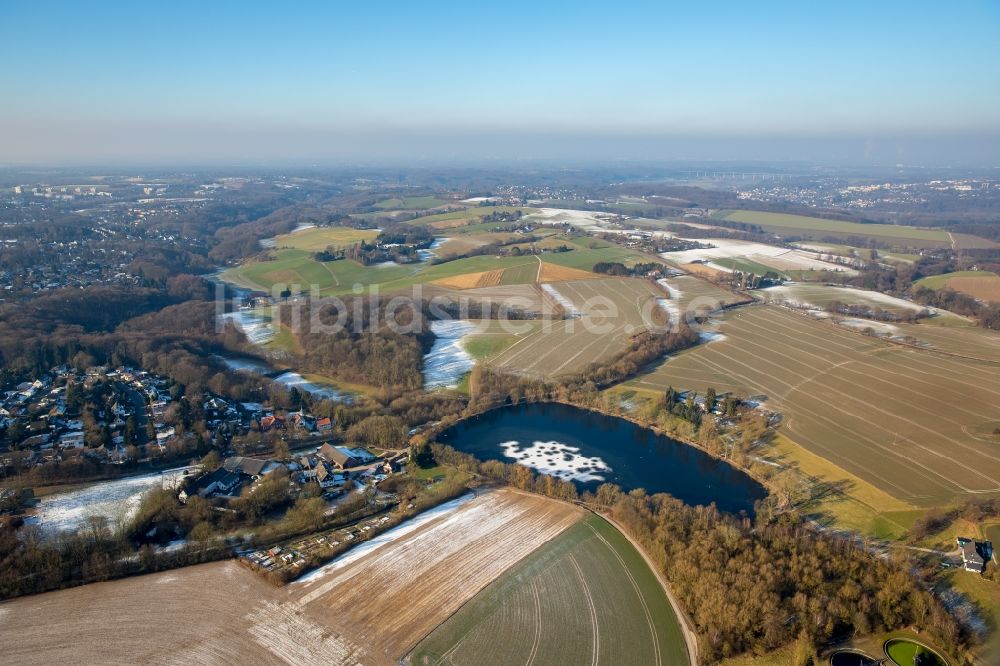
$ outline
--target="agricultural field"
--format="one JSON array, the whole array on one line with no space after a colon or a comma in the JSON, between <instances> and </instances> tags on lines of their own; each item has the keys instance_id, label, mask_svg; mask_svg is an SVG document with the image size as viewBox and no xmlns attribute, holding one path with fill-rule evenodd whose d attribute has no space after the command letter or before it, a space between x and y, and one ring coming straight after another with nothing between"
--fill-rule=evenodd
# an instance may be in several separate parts
<instances>
[{"instance_id":1,"label":"agricultural field","mask_svg":"<svg viewBox=\"0 0 1000 666\"><path fill-rule=\"evenodd\" d=\"M980 300L995 303L1000 303L1000 276L988 271L961 271L932 276L922 279L915 284L934 290L946 288L959 292Z\"/></svg>"},{"instance_id":2,"label":"agricultural field","mask_svg":"<svg viewBox=\"0 0 1000 666\"><path fill-rule=\"evenodd\" d=\"M748 241L728 239L708 238L704 239L693 239L711 246L711 247L661 253L660 257L687 271L692 262L708 262L709 266L719 270L749 272L760 275L770 272L774 272L785 277L815 271L835 271L855 274L853 270L841 265L821 260L817 252L801 249L792 249Z\"/></svg>"},{"instance_id":3,"label":"agricultural field","mask_svg":"<svg viewBox=\"0 0 1000 666\"><path fill-rule=\"evenodd\" d=\"M658 281L668 292L671 298L677 301L681 310L694 312L713 311L733 304L750 302L749 297L731 291L716 285L706 280L690 275L682 275L662 279Z\"/></svg>"},{"instance_id":4,"label":"agricultural field","mask_svg":"<svg viewBox=\"0 0 1000 666\"><path fill-rule=\"evenodd\" d=\"M564 320L545 320L507 349L493 358L490 365L518 372L549 377L577 372L591 363L605 359L623 350L630 336L654 323L655 309L663 307L656 299L666 299L668 294L650 280L634 278L600 278L561 282L546 286L546 296L553 309L558 303L571 317Z\"/></svg>"},{"instance_id":5,"label":"agricultural field","mask_svg":"<svg viewBox=\"0 0 1000 666\"><path fill-rule=\"evenodd\" d=\"M585 515L581 509L537 496L499 490L457 501L429 512L425 519L404 524L358 547L300 581L278 589L234 562L219 562L32 596L0 604L0 636L3 640L5 660L18 664L109 663L332 664L395 664L413 646L475 594L536 549L574 525Z\"/></svg>"},{"instance_id":6,"label":"agricultural field","mask_svg":"<svg viewBox=\"0 0 1000 666\"><path fill-rule=\"evenodd\" d=\"M766 406L783 414L780 434L892 496L916 506L929 506L958 498L977 496L1000 496L1000 456L984 431L1000 423L1000 363L964 359L902 346L852 332L827 321L773 306L753 306L726 312L712 341L668 359L657 368L629 382L629 386L664 391L670 386L702 392L709 386L743 396L766 395Z\"/></svg>"},{"instance_id":7,"label":"agricultural field","mask_svg":"<svg viewBox=\"0 0 1000 666\"><path fill-rule=\"evenodd\" d=\"M277 285L301 285L303 291L308 291L310 285L317 285L322 296L350 294L355 284L365 286L378 285L383 293L397 291L416 285L467 274L502 270L529 265L537 269L537 261L533 256L517 257L478 256L442 263L386 264L367 266L346 259L329 262L316 262L310 253L300 250L278 250L273 261L252 261L222 273L223 280L252 289L270 292Z\"/></svg>"},{"instance_id":8,"label":"agricultural field","mask_svg":"<svg viewBox=\"0 0 1000 666\"><path fill-rule=\"evenodd\" d=\"M925 322L918 324L894 324L895 334L911 337L930 349L967 358L1000 363L1000 332L969 325L944 327L932 326ZM957 315L952 315L953 318L958 319Z\"/></svg>"},{"instance_id":9,"label":"agricultural field","mask_svg":"<svg viewBox=\"0 0 1000 666\"><path fill-rule=\"evenodd\" d=\"M506 212L510 213L520 210L525 216L535 212L534 208L511 206L472 206L463 209L416 218L408 223L428 226L438 229L456 229L466 226L470 222L478 222L480 218L495 212ZM499 223L491 223L485 226L492 228Z\"/></svg>"},{"instance_id":10,"label":"agricultural field","mask_svg":"<svg viewBox=\"0 0 1000 666\"><path fill-rule=\"evenodd\" d=\"M534 551L582 519L583 511L573 506L533 495L501 490L483 494L408 533L361 552L347 555L286 588L289 598L305 612L364 645L366 656L362 663L394 663L472 597Z\"/></svg>"},{"instance_id":11,"label":"agricultural field","mask_svg":"<svg viewBox=\"0 0 1000 666\"><path fill-rule=\"evenodd\" d=\"M314 252L321 251L330 246L337 248L350 246L362 241L371 241L379 234L378 230L370 229L357 229L346 227L312 227L304 230L277 236L273 239L275 248L286 248L304 250Z\"/></svg>"},{"instance_id":12,"label":"agricultural field","mask_svg":"<svg viewBox=\"0 0 1000 666\"><path fill-rule=\"evenodd\" d=\"M466 665L571 663L576 664L660 664L673 666L690 663L681 629L655 574L632 545L613 526L597 516L588 516L520 562L481 592L417 645L407 661L418 666L434 664Z\"/></svg>"},{"instance_id":13,"label":"agricultural field","mask_svg":"<svg viewBox=\"0 0 1000 666\"><path fill-rule=\"evenodd\" d=\"M771 232L784 235L808 236L820 239L827 237L839 238L860 237L872 237L910 247L948 247L953 243L947 232L937 229L923 228L881 224L864 224L797 215L755 211L738 210L725 212L721 217L726 220L754 224L758 225Z\"/></svg>"},{"instance_id":14,"label":"agricultural field","mask_svg":"<svg viewBox=\"0 0 1000 666\"><path fill-rule=\"evenodd\" d=\"M348 665L356 663L363 652L355 645L338 636L287 601L284 591L273 587L257 575L230 561L187 567L183 569L95 584L18 599L0 604L0 636L3 640L5 661L26 666L71 663L91 664L106 663L136 664L191 663L282 665L287 663Z\"/></svg>"},{"instance_id":15,"label":"agricultural field","mask_svg":"<svg viewBox=\"0 0 1000 666\"><path fill-rule=\"evenodd\" d=\"M794 307L817 309L822 310L834 302L883 310L900 314L918 312L926 308L916 303L877 292L847 287L841 287L810 283L790 283L758 290L754 294L768 301L788 304Z\"/></svg>"},{"instance_id":16,"label":"agricultural field","mask_svg":"<svg viewBox=\"0 0 1000 666\"><path fill-rule=\"evenodd\" d=\"M449 200L442 199L432 196L422 196L418 197L411 197L391 198L378 202L375 207L382 210L425 210L446 205L453 202Z\"/></svg>"}]
</instances>

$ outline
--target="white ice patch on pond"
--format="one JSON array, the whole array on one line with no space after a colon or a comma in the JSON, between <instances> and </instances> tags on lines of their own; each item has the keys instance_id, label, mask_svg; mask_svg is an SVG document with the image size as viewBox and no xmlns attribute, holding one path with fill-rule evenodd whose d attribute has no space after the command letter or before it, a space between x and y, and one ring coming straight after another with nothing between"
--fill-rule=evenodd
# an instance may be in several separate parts
<instances>
[{"instance_id":1,"label":"white ice patch on pond","mask_svg":"<svg viewBox=\"0 0 1000 666\"><path fill-rule=\"evenodd\" d=\"M274 378L274 381L290 389L294 387L301 391L306 391L316 397L334 400L342 400L346 395L332 387L316 383L306 379L300 374L293 371L288 371Z\"/></svg>"},{"instance_id":2,"label":"white ice patch on pond","mask_svg":"<svg viewBox=\"0 0 1000 666\"><path fill-rule=\"evenodd\" d=\"M91 517L104 516L108 521L110 526L115 527L126 522L133 517L138 510L143 494L152 489L166 486L171 487L181 479L186 468L178 468L160 472L101 482L76 490L54 494L42 497L38 506L29 522L38 525L44 535L51 536L61 531L78 531Z\"/></svg>"},{"instance_id":3,"label":"white ice patch on pond","mask_svg":"<svg viewBox=\"0 0 1000 666\"><path fill-rule=\"evenodd\" d=\"M452 388L457 386L462 376L474 367L475 361L462 346L462 339L477 327L470 322L461 320L442 320L430 322L430 328L436 337L431 349L424 357L424 386L425 390L443 387Z\"/></svg>"},{"instance_id":4,"label":"white ice patch on pond","mask_svg":"<svg viewBox=\"0 0 1000 666\"><path fill-rule=\"evenodd\" d=\"M582 314L576 308L571 300L562 294L550 283L544 283L540 287L555 300L559 305L563 307L567 315L573 317L578 317Z\"/></svg>"},{"instance_id":5,"label":"white ice patch on pond","mask_svg":"<svg viewBox=\"0 0 1000 666\"><path fill-rule=\"evenodd\" d=\"M243 332L251 343L256 345L265 344L273 338L275 333L269 321L261 315L250 311L240 310L220 315L220 323L224 324L228 321L232 321L238 329Z\"/></svg>"},{"instance_id":6,"label":"white ice patch on pond","mask_svg":"<svg viewBox=\"0 0 1000 666\"><path fill-rule=\"evenodd\" d=\"M517 440L500 443L504 456L513 460L538 472L567 481L589 482L594 481L602 481L606 478L599 472L612 472L611 468L599 457L589 457L580 454L580 448L554 441L536 441L530 446L522 448Z\"/></svg>"}]
</instances>

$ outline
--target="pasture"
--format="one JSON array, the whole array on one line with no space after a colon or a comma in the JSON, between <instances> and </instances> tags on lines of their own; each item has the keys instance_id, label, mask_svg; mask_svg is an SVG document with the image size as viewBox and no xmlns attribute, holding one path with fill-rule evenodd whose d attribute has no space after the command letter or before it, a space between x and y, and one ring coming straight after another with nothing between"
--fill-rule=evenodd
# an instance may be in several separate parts
<instances>
[{"instance_id":1,"label":"pasture","mask_svg":"<svg viewBox=\"0 0 1000 666\"><path fill-rule=\"evenodd\" d=\"M222 273L222 280L253 289L270 292L277 285L300 285L303 292L308 292L310 285L317 285L322 296L349 294L355 285L369 286L376 285L384 292L397 291L416 285L473 273L500 271L521 266L530 266L532 271L537 271L537 260L532 256L516 257L476 256L443 263L384 264L367 266L345 259L328 262L316 262L310 253L300 250L288 249L275 252L276 258L270 261L251 261ZM530 272L531 278L523 281L534 282L534 272Z\"/></svg>"},{"instance_id":2,"label":"pasture","mask_svg":"<svg viewBox=\"0 0 1000 666\"><path fill-rule=\"evenodd\" d=\"M275 247L297 249L314 252L323 250L330 246L340 248L356 244L361 241L371 241L379 234L378 230L370 229L357 229L346 227L314 227L299 231L274 237Z\"/></svg>"},{"instance_id":3,"label":"pasture","mask_svg":"<svg viewBox=\"0 0 1000 666\"><path fill-rule=\"evenodd\" d=\"M410 657L410 663L421 666L433 664L465 665L496 664L658 664L674 666L690 663L678 621L654 573L631 544L613 526L597 516L588 516L524 559L479 594L417 645Z\"/></svg>"},{"instance_id":4,"label":"pasture","mask_svg":"<svg viewBox=\"0 0 1000 666\"><path fill-rule=\"evenodd\" d=\"M578 372L591 363L606 359L625 349L629 337L654 323L655 310L660 307L655 300L666 298L667 294L652 281L638 278L602 278L560 282L550 285L546 296L551 310L559 306L572 316L567 319L538 321L530 331L490 361L490 365L512 371L547 377Z\"/></svg>"},{"instance_id":5,"label":"pasture","mask_svg":"<svg viewBox=\"0 0 1000 666\"><path fill-rule=\"evenodd\" d=\"M723 219L730 221L741 222L758 225L769 231L786 236L794 235L811 237L822 240L827 237L846 239L852 237L870 237L909 247L948 247L953 243L947 232L937 229L881 224L865 224L797 215L756 211L738 210L725 212Z\"/></svg>"},{"instance_id":6,"label":"pasture","mask_svg":"<svg viewBox=\"0 0 1000 666\"><path fill-rule=\"evenodd\" d=\"M984 426L1000 421L1000 363L965 359L890 344L806 315L771 306L754 306L727 312L722 319L719 338L668 359L653 370L629 382L634 387L664 391L670 386L704 392L708 386L742 396L765 395L766 406L784 414L780 432L796 443L893 496L922 507L966 496L1000 496L1000 456L986 436L978 433ZM943 335L953 329L934 328Z\"/></svg>"}]
</instances>

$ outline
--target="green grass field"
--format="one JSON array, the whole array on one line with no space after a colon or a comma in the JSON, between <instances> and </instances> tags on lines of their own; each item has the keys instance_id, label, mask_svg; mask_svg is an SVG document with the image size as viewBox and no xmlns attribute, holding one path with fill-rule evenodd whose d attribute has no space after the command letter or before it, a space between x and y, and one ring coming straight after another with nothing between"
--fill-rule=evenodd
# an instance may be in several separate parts
<instances>
[{"instance_id":1,"label":"green grass field","mask_svg":"<svg viewBox=\"0 0 1000 666\"><path fill-rule=\"evenodd\" d=\"M931 276L923 278L917 281L915 285L935 290L941 289L949 279L959 277L986 278L991 277L996 277L996 274L988 271L956 271L954 272Z\"/></svg>"},{"instance_id":2,"label":"green grass field","mask_svg":"<svg viewBox=\"0 0 1000 666\"><path fill-rule=\"evenodd\" d=\"M589 270L599 261L619 261L629 264L652 259L640 253L614 246L597 249L585 249L534 256L474 256L441 263L389 264L365 266L350 260L319 262L313 259L313 253L304 249L283 248L273 251L273 260L265 261L254 260L226 271L221 275L223 280L251 289L270 292L277 285L301 285L294 292L308 293L312 284L317 286L322 296L350 294L355 284L367 287L377 284L383 292L397 291L439 279L471 273L504 269L501 284L508 285L534 283L538 274L539 260L561 266ZM332 230L319 230L303 241L300 237L310 233L295 234L292 238L307 245L318 244L322 247L328 246Z\"/></svg>"},{"instance_id":3,"label":"green grass field","mask_svg":"<svg viewBox=\"0 0 1000 666\"><path fill-rule=\"evenodd\" d=\"M780 213L738 210L739 211L726 211L722 219L759 225L770 231L786 235L801 235L819 238L830 236L844 238L851 236L872 237L889 241L899 241L901 245L926 247L933 246L951 246L951 240L945 231L934 229L881 224L863 224Z\"/></svg>"},{"instance_id":4,"label":"green grass field","mask_svg":"<svg viewBox=\"0 0 1000 666\"><path fill-rule=\"evenodd\" d=\"M431 224L437 222L445 222L455 220L474 220L494 212L513 212L521 209L524 216L537 211L534 208L511 206L471 206L465 209L428 216L420 217L410 222L412 224ZM495 223L489 226L495 226Z\"/></svg>"},{"instance_id":5,"label":"green grass field","mask_svg":"<svg viewBox=\"0 0 1000 666\"><path fill-rule=\"evenodd\" d=\"M377 203L374 207L384 210L425 210L445 205L452 202L432 196L422 196L420 197L407 197L386 199Z\"/></svg>"},{"instance_id":6,"label":"green grass field","mask_svg":"<svg viewBox=\"0 0 1000 666\"><path fill-rule=\"evenodd\" d=\"M469 273L525 267L513 273L505 284L526 283L533 282L537 269L537 261L533 256L511 257L477 256L434 265L427 263L403 265L385 265L365 266L349 260L339 260L331 262L316 262L311 253L301 250L277 250L273 261L253 261L226 271L222 275L223 280L252 289L270 292L277 285L300 285L302 292L308 293L311 285L317 285L322 296L350 294L355 284L367 287L377 284L383 292L395 291L439 279Z\"/></svg>"},{"instance_id":7,"label":"green grass field","mask_svg":"<svg viewBox=\"0 0 1000 666\"><path fill-rule=\"evenodd\" d=\"M658 259L636 251L616 246L608 246L596 249L580 249L569 252L555 253L548 253L542 256L542 260L546 262L577 269L591 271L596 263L603 262L619 262L629 265L644 262L657 261Z\"/></svg>"},{"instance_id":8,"label":"green grass field","mask_svg":"<svg viewBox=\"0 0 1000 666\"><path fill-rule=\"evenodd\" d=\"M323 250L329 246L342 247L355 244L362 240L369 241L374 239L379 234L377 230L364 230L345 227L315 227L294 233L275 236L275 247L297 249L315 252Z\"/></svg>"},{"instance_id":9,"label":"green grass field","mask_svg":"<svg viewBox=\"0 0 1000 666\"><path fill-rule=\"evenodd\" d=\"M656 576L628 540L604 520L591 514L521 561L476 596L416 646L410 657L410 664L480 665L525 663L658 664L674 666L689 663L685 645L677 619Z\"/></svg>"}]
</instances>

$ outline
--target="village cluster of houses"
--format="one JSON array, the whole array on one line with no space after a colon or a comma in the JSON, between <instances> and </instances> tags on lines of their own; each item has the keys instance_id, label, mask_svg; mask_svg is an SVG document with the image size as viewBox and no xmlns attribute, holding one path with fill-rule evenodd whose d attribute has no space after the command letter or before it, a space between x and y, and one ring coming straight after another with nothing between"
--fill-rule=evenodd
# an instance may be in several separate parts
<instances>
[{"instance_id":1,"label":"village cluster of houses","mask_svg":"<svg viewBox=\"0 0 1000 666\"><path fill-rule=\"evenodd\" d=\"M116 368L96 367L81 371L62 365L32 380L10 386L0 394L0 471L15 473L35 466L84 456L99 463L118 464L148 460L168 454L171 446L184 443L184 438L170 422L171 379L125 366ZM320 436L332 432L334 424L330 418L317 418L303 411L279 414L259 403L242 403L207 394L201 406L206 427L215 448L225 451L232 436L251 432L288 431L291 436ZM88 428L80 411L66 402L70 385L88 392L98 381L110 387L106 400L92 412L93 421ZM126 425L131 420L132 428L142 431L129 442ZM95 430L103 434L102 441L95 441Z\"/></svg>"},{"instance_id":2,"label":"village cluster of houses","mask_svg":"<svg viewBox=\"0 0 1000 666\"><path fill-rule=\"evenodd\" d=\"M4 390L0 402L0 431L3 435L0 451L7 455L0 462L5 467L29 467L84 454L102 462L122 463L126 456L125 426L130 417L150 435L145 446L163 450L174 435L173 430L163 419L169 401L170 380L128 367L114 369L96 367L81 371L60 365L39 377ZM110 398L93 412L97 427L107 428L111 440L88 448L87 435L81 414L66 403L71 384L88 391L98 381L111 384ZM21 453L16 463L11 453L15 451Z\"/></svg>"},{"instance_id":3,"label":"village cluster of houses","mask_svg":"<svg viewBox=\"0 0 1000 666\"><path fill-rule=\"evenodd\" d=\"M210 499L217 498L224 500L238 498L246 488L252 487L280 469L288 469L289 482L299 489L306 489L313 483L328 497L367 487L375 487L390 474L401 471L405 463L406 453L399 453L389 457L378 457L361 447L339 446L326 443L311 453L298 455L288 462L266 459L237 456L226 458L219 467L189 479L180 486L178 497L184 503L194 496Z\"/></svg>"}]
</instances>

